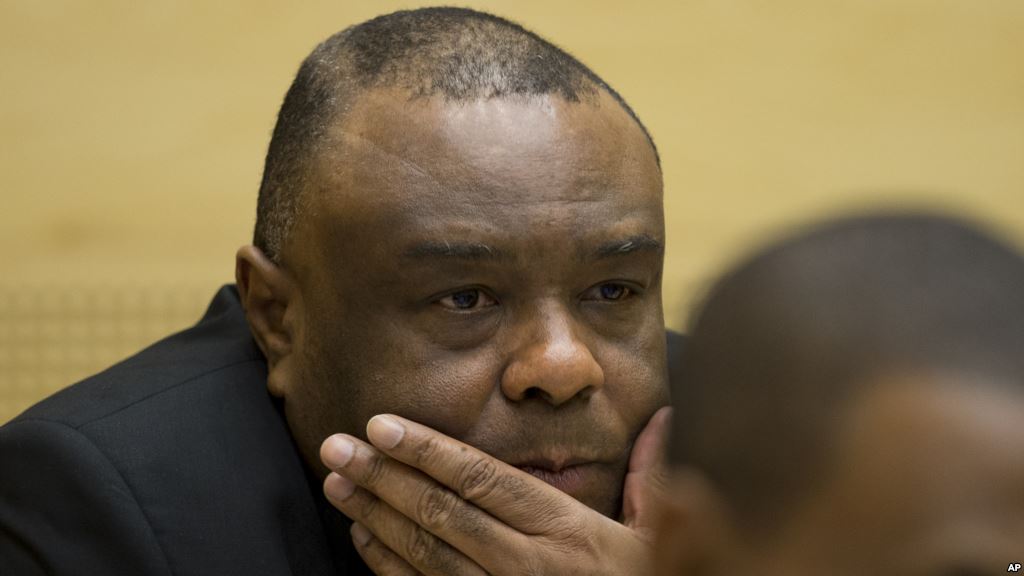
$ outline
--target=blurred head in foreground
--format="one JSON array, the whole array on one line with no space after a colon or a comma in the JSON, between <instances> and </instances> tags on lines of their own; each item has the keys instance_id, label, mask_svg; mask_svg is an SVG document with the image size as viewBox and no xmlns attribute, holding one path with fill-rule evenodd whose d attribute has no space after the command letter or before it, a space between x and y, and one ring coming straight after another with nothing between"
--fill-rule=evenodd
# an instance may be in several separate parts
<instances>
[{"instance_id":1,"label":"blurred head in foreground","mask_svg":"<svg viewBox=\"0 0 1024 576\"><path fill-rule=\"evenodd\" d=\"M673 359L679 378L670 453L674 477L658 538L658 574L863 575L966 575L1002 572L1024 552L1024 261L1014 250L962 222L934 216L890 215L848 219L830 223L764 250L727 274L713 287L698 314L683 358Z\"/></svg>"}]
</instances>

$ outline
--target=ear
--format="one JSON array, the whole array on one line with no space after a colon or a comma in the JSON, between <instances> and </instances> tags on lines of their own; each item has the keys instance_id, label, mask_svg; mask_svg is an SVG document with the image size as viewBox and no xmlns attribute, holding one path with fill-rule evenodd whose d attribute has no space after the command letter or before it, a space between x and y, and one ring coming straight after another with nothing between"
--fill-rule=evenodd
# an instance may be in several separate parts
<instances>
[{"instance_id":1,"label":"ear","mask_svg":"<svg viewBox=\"0 0 1024 576\"><path fill-rule=\"evenodd\" d=\"M294 368L294 348L298 321L300 317L301 301L295 282L288 273L265 256L259 248L248 244L239 249L236 255L236 281L242 305L255 340L268 361L268 388L273 396L284 397L288 391L288 383L296 381L291 373Z\"/></svg>"},{"instance_id":2,"label":"ear","mask_svg":"<svg viewBox=\"0 0 1024 576\"><path fill-rule=\"evenodd\" d=\"M728 568L742 552L738 549L740 542L734 538L734 528L729 510L720 493L703 473L689 468L676 468L671 472L668 490L657 497L662 500L657 507L660 512L656 525L655 550L655 575L668 575L707 576L731 573Z\"/></svg>"}]
</instances>

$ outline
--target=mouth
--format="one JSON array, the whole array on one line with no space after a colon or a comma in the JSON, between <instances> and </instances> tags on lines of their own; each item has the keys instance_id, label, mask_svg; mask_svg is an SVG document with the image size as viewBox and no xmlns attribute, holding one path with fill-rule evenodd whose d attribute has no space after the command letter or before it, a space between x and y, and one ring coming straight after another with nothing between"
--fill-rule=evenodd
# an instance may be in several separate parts
<instances>
[{"instance_id":1,"label":"mouth","mask_svg":"<svg viewBox=\"0 0 1024 576\"><path fill-rule=\"evenodd\" d=\"M575 446L557 446L541 451L522 452L504 460L510 465L542 481L581 503L610 518L614 518L619 512L619 504L626 464L609 451Z\"/></svg>"},{"instance_id":2,"label":"mouth","mask_svg":"<svg viewBox=\"0 0 1024 576\"><path fill-rule=\"evenodd\" d=\"M553 468L531 465L521 465L515 467L539 479L561 491L575 497L591 484L592 477L594 473L594 463L579 463Z\"/></svg>"},{"instance_id":3,"label":"mouth","mask_svg":"<svg viewBox=\"0 0 1024 576\"><path fill-rule=\"evenodd\" d=\"M596 462L581 457L573 456L565 452L560 452L555 456L551 455L522 459L513 460L513 466L572 496L577 498L593 487L599 467Z\"/></svg>"}]
</instances>

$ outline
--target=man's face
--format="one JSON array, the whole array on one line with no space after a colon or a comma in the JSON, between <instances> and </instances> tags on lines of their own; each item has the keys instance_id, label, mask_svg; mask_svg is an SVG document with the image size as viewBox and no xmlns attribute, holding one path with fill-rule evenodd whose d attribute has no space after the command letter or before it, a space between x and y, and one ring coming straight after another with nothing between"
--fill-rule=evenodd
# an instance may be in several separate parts
<instances>
[{"instance_id":1,"label":"man's face","mask_svg":"<svg viewBox=\"0 0 1024 576\"><path fill-rule=\"evenodd\" d=\"M1005 573L1009 564L1020 561L1024 548L1024 400L1017 394L995 390L987 385L973 386L971 382L942 383L926 382L922 376L880 384L855 403L841 426L834 467L821 485L794 507L768 537L755 545L729 538L719 549L729 551L720 571L702 573L726 574L749 573L798 576L815 574L899 576L966 576ZM659 574L687 574L663 564ZM664 560L667 550L658 550Z\"/></svg>"},{"instance_id":2,"label":"man's face","mask_svg":"<svg viewBox=\"0 0 1024 576\"><path fill-rule=\"evenodd\" d=\"M636 123L606 94L593 102L569 103L556 96L455 103L380 90L361 97L331 134L336 144L322 156L319 190L314 193L286 257L302 293L302 311L294 342L299 376L285 398L286 415L308 463L316 463L318 446L327 435L342 431L362 436L367 420L377 413L393 413L416 420L537 474L603 514L616 515L631 442L653 412L667 401L661 292L663 225L661 176L652 150Z\"/></svg>"}]
</instances>

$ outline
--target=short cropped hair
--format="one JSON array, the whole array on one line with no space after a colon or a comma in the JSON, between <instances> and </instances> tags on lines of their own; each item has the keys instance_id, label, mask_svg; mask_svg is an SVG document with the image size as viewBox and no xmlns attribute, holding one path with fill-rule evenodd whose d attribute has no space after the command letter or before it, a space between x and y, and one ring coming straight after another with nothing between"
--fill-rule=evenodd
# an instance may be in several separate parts
<instances>
[{"instance_id":1,"label":"short cropped hair","mask_svg":"<svg viewBox=\"0 0 1024 576\"><path fill-rule=\"evenodd\" d=\"M322 152L329 127L341 121L345 112L362 93L373 88L399 88L408 91L411 98L441 96L450 101L557 94L571 103L595 98L601 90L610 94L637 123L658 155L649 133L620 95L574 57L515 23L493 15L462 8L427 8L390 13L345 29L324 41L305 59L285 97L270 142L258 199L257 216L253 243L273 261L280 263L281 251L297 220L318 154Z\"/></svg>"},{"instance_id":2,"label":"short cropped hair","mask_svg":"<svg viewBox=\"0 0 1024 576\"><path fill-rule=\"evenodd\" d=\"M672 359L675 413L669 452L672 463L701 471L721 490L742 523L756 532L776 521L820 479L837 433L834 421L848 399L882 377L916 373L967 374L964 386L1008 386L1024 393L1024 259L1015 250L964 222L933 215L896 214L857 217L829 223L763 250L725 275L710 289L692 324L688 344L681 356Z\"/></svg>"}]
</instances>

